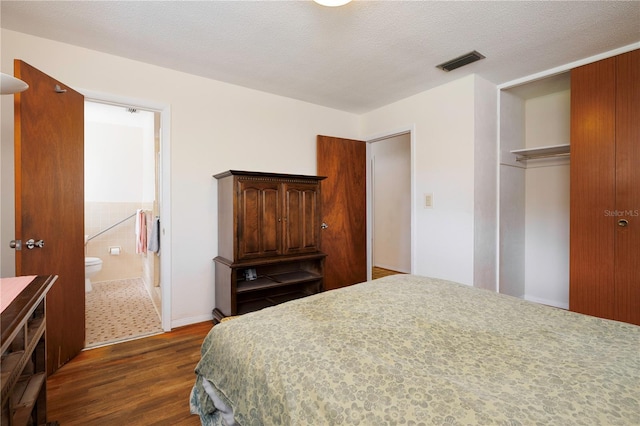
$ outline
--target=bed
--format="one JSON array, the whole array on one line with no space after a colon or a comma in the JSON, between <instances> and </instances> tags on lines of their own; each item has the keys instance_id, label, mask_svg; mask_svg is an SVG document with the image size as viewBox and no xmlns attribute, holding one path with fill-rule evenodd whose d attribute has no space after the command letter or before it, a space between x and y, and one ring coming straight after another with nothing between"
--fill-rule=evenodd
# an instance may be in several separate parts
<instances>
[{"instance_id":1,"label":"bed","mask_svg":"<svg viewBox=\"0 0 640 426\"><path fill-rule=\"evenodd\" d=\"M578 314L447 281L410 275L397 275L318 294L238 317L214 326L203 343L190 400L192 413L199 415L203 425L491 425L640 425L640 327Z\"/></svg>"}]
</instances>

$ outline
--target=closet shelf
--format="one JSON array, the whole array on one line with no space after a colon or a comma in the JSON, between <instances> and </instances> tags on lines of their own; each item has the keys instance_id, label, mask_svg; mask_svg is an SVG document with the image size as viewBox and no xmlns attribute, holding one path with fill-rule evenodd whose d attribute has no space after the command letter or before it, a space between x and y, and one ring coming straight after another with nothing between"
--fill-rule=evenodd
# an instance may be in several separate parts
<instances>
[{"instance_id":1,"label":"closet shelf","mask_svg":"<svg viewBox=\"0 0 640 426\"><path fill-rule=\"evenodd\" d=\"M516 162L524 161L532 159L547 158L553 157L568 156L570 155L570 144L561 144L557 145L541 147L512 150L510 152L516 155Z\"/></svg>"}]
</instances>

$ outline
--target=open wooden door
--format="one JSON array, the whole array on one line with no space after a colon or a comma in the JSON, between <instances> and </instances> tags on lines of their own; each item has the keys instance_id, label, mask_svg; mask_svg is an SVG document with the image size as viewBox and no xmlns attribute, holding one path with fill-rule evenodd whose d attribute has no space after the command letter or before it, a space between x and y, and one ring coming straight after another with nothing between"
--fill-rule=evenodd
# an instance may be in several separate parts
<instances>
[{"instance_id":1,"label":"open wooden door","mask_svg":"<svg viewBox=\"0 0 640 426\"><path fill-rule=\"evenodd\" d=\"M327 254L324 270L324 286L327 291L365 281L367 277L366 209L366 142L318 135L317 140L317 175L328 177L322 183L322 221L324 225L321 234L321 250Z\"/></svg>"},{"instance_id":2,"label":"open wooden door","mask_svg":"<svg viewBox=\"0 0 640 426\"><path fill-rule=\"evenodd\" d=\"M14 60L14 75L29 84L29 89L15 96L15 210L16 224L15 237L22 245L16 252L16 275L59 275L47 297L46 309L47 373L51 374L85 348L84 244L84 96L22 61Z\"/></svg>"}]
</instances>

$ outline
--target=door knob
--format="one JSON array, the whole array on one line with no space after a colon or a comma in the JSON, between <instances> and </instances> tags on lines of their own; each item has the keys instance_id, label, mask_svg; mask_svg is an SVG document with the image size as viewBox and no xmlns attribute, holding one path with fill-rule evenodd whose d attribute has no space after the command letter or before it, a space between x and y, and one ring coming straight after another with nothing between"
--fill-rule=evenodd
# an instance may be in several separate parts
<instances>
[{"instance_id":1,"label":"door knob","mask_svg":"<svg viewBox=\"0 0 640 426\"><path fill-rule=\"evenodd\" d=\"M22 244L21 240L11 240L10 243L10 248L16 249L17 250L21 250L22 248Z\"/></svg>"},{"instance_id":2,"label":"door knob","mask_svg":"<svg viewBox=\"0 0 640 426\"><path fill-rule=\"evenodd\" d=\"M619 219L618 221L618 225L621 227L627 227L629 223L627 219Z\"/></svg>"},{"instance_id":3,"label":"door knob","mask_svg":"<svg viewBox=\"0 0 640 426\"><path fill-rule=\"evenodd\" d=\"M28 249L32 249L36 247L41 248L45 247L44 246L44 241L42 240L35 241L34 239L30 239L25 242Z\"/></svg>"},{"instance_id":4,"label":"door knob","mask_svg":"<svg viewBox=\"0 0 640 426\"><path fill-rule=\"evenodd\" d=\"M328 228L329 227L328 224L327 224L323 222L321 225L321 229L323 229L323 230Z\"/></svg>"}]
</instances>

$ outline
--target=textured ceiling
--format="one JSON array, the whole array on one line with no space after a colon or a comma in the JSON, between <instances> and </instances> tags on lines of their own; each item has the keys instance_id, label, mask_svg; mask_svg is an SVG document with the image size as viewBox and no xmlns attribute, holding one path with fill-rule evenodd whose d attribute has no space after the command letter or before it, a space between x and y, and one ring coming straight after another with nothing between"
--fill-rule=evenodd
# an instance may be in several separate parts
<instances>
[{"instance_id":1,"label":"textured ceiling","mask_svg":"<svg viewBox=\"0 0 640 426\"><path fill-rule=\"evenodd\" d=\"M3 1L0 5L1 24L4 28L71 44L230 83L355 113L363 113L472 73L499 84L640 41L640 2L524 1L503 2L465 1L356 1L339 8L327 8L308 1L164 1L75 1ZM480 51L487 58L447 74L434 66L472 50Z\"/></svg>"}]
</instances>

